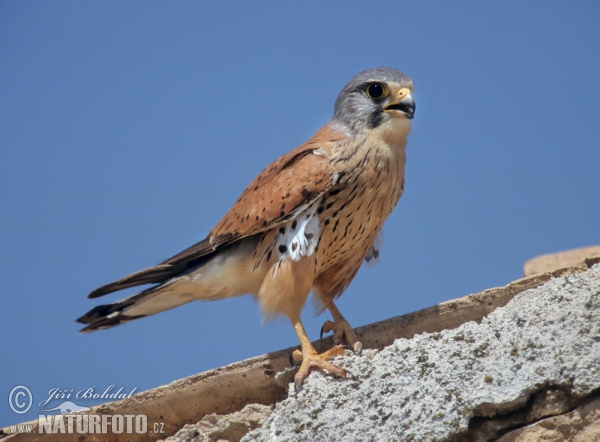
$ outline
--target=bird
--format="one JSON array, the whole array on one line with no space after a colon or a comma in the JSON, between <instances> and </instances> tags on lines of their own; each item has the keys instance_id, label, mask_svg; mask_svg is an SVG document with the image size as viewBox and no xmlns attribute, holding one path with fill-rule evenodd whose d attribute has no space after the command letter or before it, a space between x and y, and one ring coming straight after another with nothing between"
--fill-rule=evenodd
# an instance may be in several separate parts
<instances>
[{"instance_id":1,"label":"bird","mask_svg":"<svg viewBox=\"0 0 600 442\"><path fill-rule=\"evenodd\" d=\"M120 301L95 307L76 321L85 325L83 333L109 328L137 319L159 313L196 300L216 300L249 294L256 299L265 318L284 316L289 319L300 342L300 349L294 352L292 359L299 368L293 381L298 391L311 370L323 370L335 376L346 377L349 373L331 362L333 356L343 354L348 347L359 355L363 346L334 302L350 284L363 262L374 262L379 258L382 227L403 193L407 140L416 109L411 78L399 70L388 67L376 67L357 73L342 89L335 102L332 118L308 140L271 163L249 184L231 208L203 240L153 267L147 268L93 290L87 297L95 298L131 287L150 284L154 285ZM324 323L320 334L333 332L333 347L319 355L313 347L299 315L312 291L319 314L328 309L333 320Z\"/></svg>"}]
</instances>

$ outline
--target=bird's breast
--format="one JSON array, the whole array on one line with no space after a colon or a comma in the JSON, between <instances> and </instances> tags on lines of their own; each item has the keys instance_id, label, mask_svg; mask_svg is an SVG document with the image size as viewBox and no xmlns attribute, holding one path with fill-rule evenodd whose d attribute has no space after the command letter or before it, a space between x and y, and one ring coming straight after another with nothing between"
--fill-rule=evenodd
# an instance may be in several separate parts
<instances>
[{"instance_id":1,"label":"bird's breast","mask_svg":"<svg viewBox=\"0 0 600 442\"><path fill-rule=\"evenodd\" d=\"M380 139L369 137L353 148L333 159L333 163L338 165L339 180L335 186L324 195L317 209L320 235L317 250L317 275L343 262L348 262L348 266L357 269L362 262L383 224L397 203L403 191L405 160L405 137L403 143L391 145Z\"/></svg>"}]
</instances>

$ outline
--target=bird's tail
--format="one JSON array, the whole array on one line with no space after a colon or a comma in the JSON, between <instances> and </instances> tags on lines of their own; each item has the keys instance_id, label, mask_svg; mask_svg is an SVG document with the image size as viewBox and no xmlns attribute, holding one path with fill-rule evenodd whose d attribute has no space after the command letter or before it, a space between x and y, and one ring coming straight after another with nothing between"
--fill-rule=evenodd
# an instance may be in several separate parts
<instances>
[{"instance_id":1,"label":"bird's tail","mask_svg":"<svg viewBox=\"0 0 600 442\"><path fill-rule=\"evenodd\" d=\"M150 288L132 296L110 304L99 305L88 312L75 321L87 325L79 332L83 333L92 332L97 330L110 328L130 321L168 310L192 301L199 298L193 297L189 294L174 292L160 286Z\"/></svg>"},{"instance_id":2,"label":"bird's tail","mask_svg":"<svg viewBox=\"0 0 600 442\"><path fill-rule=\"evenodd\" d=\"M168 278L161 282L153 280L159 284L114 303L97 306L76 320L86 326L81 331L82 333L109 328L137 319L171 309L195 300L214 300L251 293L257 293L261 279L258 272L254 272L251 259L253 247L253 240L239 242L235 245L217 253L195 267L187 269L176 275L170 274ZM92 295L99 291L110 292L105 287L121 289L125 286L132 286L133 276L147 284L146 274L156 275L158 266L134 274L94 291Z\"/></svg>"}]
</instances>

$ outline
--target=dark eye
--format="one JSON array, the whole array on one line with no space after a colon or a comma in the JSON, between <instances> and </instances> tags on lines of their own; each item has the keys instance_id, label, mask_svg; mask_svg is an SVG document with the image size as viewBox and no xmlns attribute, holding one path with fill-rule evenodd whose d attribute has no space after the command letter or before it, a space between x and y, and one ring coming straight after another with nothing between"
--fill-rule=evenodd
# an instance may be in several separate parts
<instances>
[{"instance_id":1,"label":"dark eye","mask_svg":"<svg viewBox=\"0 0 600 442\"><path fill-rule=\"evenodd\" d=\"M379 99L384 98L387 94L387 89L380 83L372 83L367 86L366 91L367 95L371 98L376 100Z\"/></svg>"}]
</instances>

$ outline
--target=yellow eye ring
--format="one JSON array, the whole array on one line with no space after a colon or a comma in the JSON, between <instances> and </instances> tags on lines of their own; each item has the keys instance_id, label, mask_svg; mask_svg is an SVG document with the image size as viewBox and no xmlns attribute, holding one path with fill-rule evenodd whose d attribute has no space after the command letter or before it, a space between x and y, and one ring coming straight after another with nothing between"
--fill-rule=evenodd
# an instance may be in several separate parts
<instances>
[{"instance_id":1,"label":"yellow eye ring","mask_svg":"<svg viewBox=\"0 0 600 442\"><path fill-rule=\"evenodd\" d=\"M374 100L379 100L384 98L388 96L389 92L387 88L384 84L376 82L368 84L365 90L368 97Z\"/></svg>"}]
</instances>

